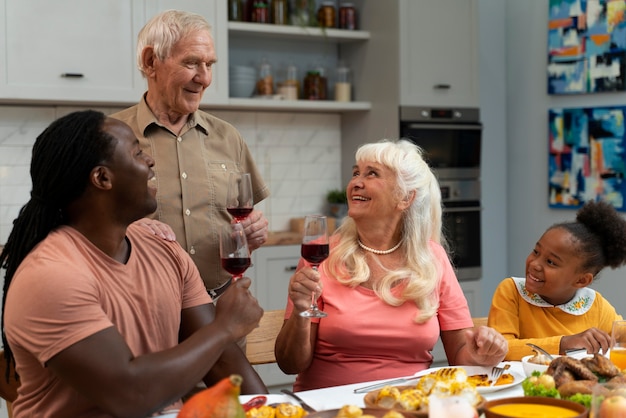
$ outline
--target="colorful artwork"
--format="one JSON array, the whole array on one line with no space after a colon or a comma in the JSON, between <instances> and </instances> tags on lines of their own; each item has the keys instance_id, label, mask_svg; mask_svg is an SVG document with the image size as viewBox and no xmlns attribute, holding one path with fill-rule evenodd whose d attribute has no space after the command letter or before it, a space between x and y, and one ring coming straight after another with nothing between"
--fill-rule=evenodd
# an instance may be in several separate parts
<instances>
[{"instance_id":1,"label":"colorful artwork","mask_svg":"<svg viewBox=\"0 0 626 418\"><path fill-rule=\"evenodd\" d=\"M548 94L558 94L589 93L626 90L626 0L549 0L548 46Z\"/></svg>"},{"instance_id":2,"label":"colorful artwork","mask_svg":"<svg viewBox=\"0 0 626 418\"><path fill-rule=\"evenodd\" d=\"M624 124L626 107L598 107L592 108L549 109L549 206L555 208L580 208L587 200L610 202L617 210L626 211L625 199L626 195L626 134Z\"/></svg>"}]
</instances>

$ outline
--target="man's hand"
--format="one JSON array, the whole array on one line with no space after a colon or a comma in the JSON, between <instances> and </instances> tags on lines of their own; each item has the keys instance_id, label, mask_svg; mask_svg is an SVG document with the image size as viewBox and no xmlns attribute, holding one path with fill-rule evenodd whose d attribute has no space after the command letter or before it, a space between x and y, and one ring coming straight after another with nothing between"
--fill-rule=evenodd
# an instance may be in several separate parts
<instances>
[{"instance_id":1,"label":"man's hand","mask_svg":"<svg viewBox=\"0 0 626 418\"><path fill-rule=\"evenodd\" d=\"M253 210L250 215L241 222L244 227L250 252L251 252L260 247L267 241L268 235L268 220L266 219L261 211Z\"/></svg>"}]
</instances>

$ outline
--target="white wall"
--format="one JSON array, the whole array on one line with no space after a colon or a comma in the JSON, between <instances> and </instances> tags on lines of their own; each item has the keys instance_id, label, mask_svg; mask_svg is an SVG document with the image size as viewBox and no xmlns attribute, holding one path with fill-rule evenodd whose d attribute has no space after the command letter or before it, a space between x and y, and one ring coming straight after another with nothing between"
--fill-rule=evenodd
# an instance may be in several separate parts
<instances>
[{"instance_id":1,"label":"white wall","mask_svg":"<svg viewBox=\"0 0 626 418\"><path fill-rule=\"evenodd\" d=\"M548 168L548 109L555 107L582 107L624 104L626 97L625 93L607 93L580 95L554 96L547 95L547 40L548 0L507 0L506 5L506 68L507 79L506 112L507 174L508 232L507 236L509 275L525 275L525 259L543 232L551 224L575 218L575 211L549 209L547 176ZM622 314L626 314L626 300L623 296L623 285L626 269L622 268L618 270L605 270L593 287L602 293Z\"/></svg>"},{"instance_id":2,"label":"white wall","mask_svg":"<svg viewBox=\"0 0 626 418\"><path fill-rule=\"evenodd\" d=\"M280 231L289 229L289 220L293 217L300 217L310 213L320 213L326 211L325 195L328 190L341 187L340 169L341 123L339 114L305 113L216 111L211 113L232 123L239 129L247 143L271 192L271 196L258 206L264 212L270 223L270 230ZM63 106L0 106L0 244L5 243L19 210L29 198L31 187L29 171L32 145L37 137L54 119L79 108ZM107 114L114 112L115 108L99 108Z\"/></svg>"},{"instance_id":3,"label":"white wall","mask_svg":"<svg viewBox=\"0 0 626 418\"><path fill-rule=\"evenodd\" d=\"M473 314L477 316L487 316L494 290L498 283L509 274L507 259L507 171L506 156L507 146L506 123L506 62L504 58L506 50L505 23L505 3L500 0L479 0L479 52L480 74L480 95L481 119L483 123L483 134L481 170L482 202L482 244L483 274L481 282L481 298L482 310Z\"/></svg>"}]
</instances>

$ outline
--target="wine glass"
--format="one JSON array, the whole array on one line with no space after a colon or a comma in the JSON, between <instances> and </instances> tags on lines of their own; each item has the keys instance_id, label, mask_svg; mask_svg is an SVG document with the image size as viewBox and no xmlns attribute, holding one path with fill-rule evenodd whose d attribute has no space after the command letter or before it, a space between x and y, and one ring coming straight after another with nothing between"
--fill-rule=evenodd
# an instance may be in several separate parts
<instances>
[{"instance_id":1,"label":"wine glass","mask_svg":"<svg viewBox=\"0 0 626 418\"><path fill-rule=\"evenodd\" d=\"M233 172L230 173L226 208L229 214L233 216L236 222L240 222L248 216L253 211L253 196L251 182L251 177L249 173L239 173Z\"/></svg>"},{"instance_id":2,"label":"wine glass","mask_svg":"<svg viewBox=\"0 0 626 418\"><path fill-rule=\"evenodd\" d=\"M304 233L301 248L301 256L310 263L313 269L317 270L318 266L329 256L329 240L327 228L327 220L326 216L318 215L306 215L304 223ZM312 296L311 307L307 310L300 313L302 317L319 318L325 317L328 315L317 307L317 301L321 292L313 291Z\"/></svg>"},{"instance_id":3,"label":"wine glass","mask_svg":"<svg viewBox=\"0 0 626 418\"><path fill-rule=\"evenodd\" d=\"M251 264L250 254L243 225L240 223L233 223L223 229L220 234L220 247L221 267L232 275L233 281L235 281L242 277L244 273Z\"/></svg>"}]
</instances>

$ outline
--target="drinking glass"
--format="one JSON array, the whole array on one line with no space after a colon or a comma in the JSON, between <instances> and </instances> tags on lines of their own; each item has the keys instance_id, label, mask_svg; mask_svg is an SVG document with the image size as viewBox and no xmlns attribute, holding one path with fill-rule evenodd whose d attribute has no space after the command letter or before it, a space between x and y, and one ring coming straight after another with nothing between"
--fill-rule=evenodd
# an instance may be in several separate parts
<instances>
[{"instance_id":1,"label":"drinking glass","mask_svg":"<svg viewBox=\"0 0 626 418\"><path fill-rule=\"evenodd\" d=\"M221 264L224 269L231 274L234 281L242 277L244 273L251 264L250 254L243 225L240 223L233 223L223 229L220 234L220 250Z\"/></svg>"},{"instance_id":2,"label":"drinking glass","mask_svg":"<svg viewBox=\"0 0 626 418\"><path fill-rule=\"evenodd\" d=\"M306 215L304 223L304 233L301 248L301 255L306 261L310 263L313 269L317 270L318 266L329 256L329 240L327 228L327 220L326 216L318 215ZM300 313L301 316L313 318L321 318L328 315L317 307L317 300L321 294L321 291L313 291L312 296L311 307L307 310Z\"/></svg>"},{"instance_id":3,"label":"drinking glass","mask_svg":"<svg viewBox=\"0 0 626 418\"><path fill-rule=\"evenodd\" d=\"M626 320L618 320L613 322L611 335L610 360L621 370L626 370Z\"/></svg>"},{"instance_id":4,"label":"drinking glass","mask_svg":"<svg viewBox=\"0 0 626 418\"><path fill-rule=\"evenodd\" d=\"M240 222L248 216L253 211L253 196L251 182L251 177L249 173L237 173L233 172L230 173L226 208L229 214L234 217L236 222Z\"/></svg>"}]
</instances>

